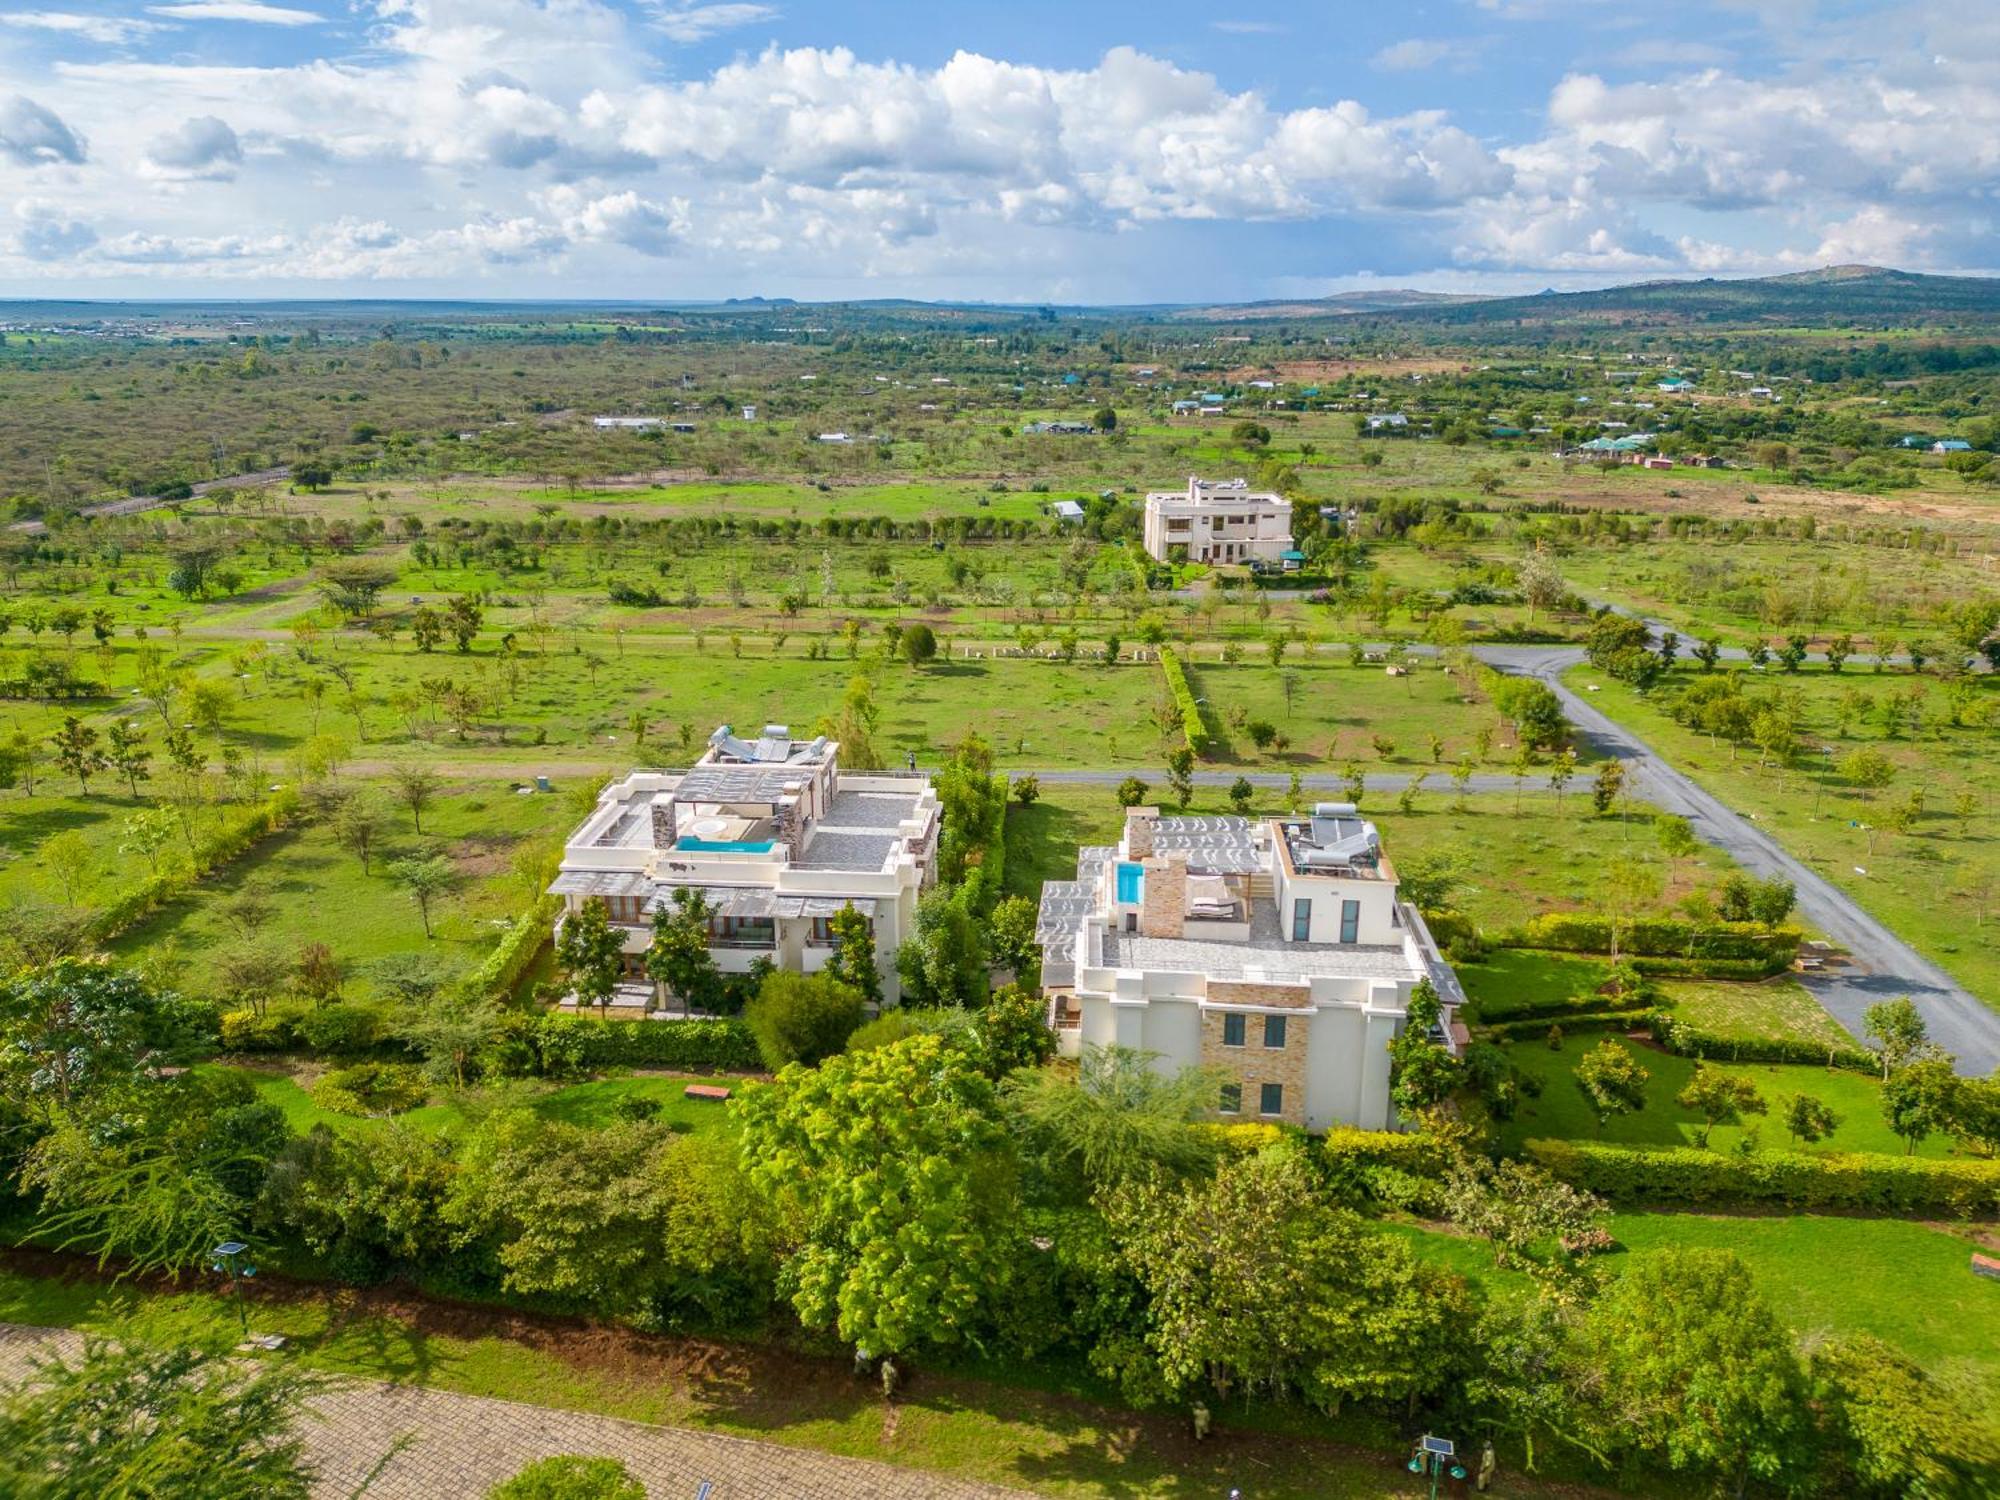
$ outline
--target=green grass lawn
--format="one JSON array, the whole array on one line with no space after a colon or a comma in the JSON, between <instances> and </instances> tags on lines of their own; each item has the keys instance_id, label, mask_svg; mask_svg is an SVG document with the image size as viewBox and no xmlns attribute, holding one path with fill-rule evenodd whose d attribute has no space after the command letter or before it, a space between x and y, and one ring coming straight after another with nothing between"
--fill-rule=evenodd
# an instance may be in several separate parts
<instances>
[{"instance_id":1,"label":"green grass lawn","mask_svg":"<svg viewBox=\"0 0 2000 1500\"><path fill-rule=\"evenodd\" d=\"M618 1106L631 1099L649 1100L658 1108L655 1118L685 1133L734 1128L734 1116L727 1104L686 1098L684 1089L691 1084L723 1084L737 1096L760 1086L755 1080L731 1077L644 1073L602 1079L559 1087L529 1084L512 1086L520 1099L530 1110L548 1119L583 1126L600 1126L616 1120ZM293 1075L284 1069L216 1064L214 1071L248 1078L264 1101L278 1106L291 1129L303 1134L321 1123L338 1130L372 1129L384 1122L324 1110ZM440 1091L421 1106L393 1118L420 1129L444 1132L463 1128L469 1122L468 1104L494 1102L496 1095L484 1091L461 1097Z\"/></svg>"},{"instance_id":2,"label":"green grass lawn","mask_svg":"<svg viewBox=\"0 0 2000 1500\"><path fill-rule=\"evenodd\" d=\"M1793 1095L1806 1092L1832 1107L1840 1122L1830 1139L1806 1150L1869 1152L1902 1155L1905 1144L1888 1130L1881 1117L1878 1080L1858 1073L1799 1065L1717 1063L1721 1071L1751 1080L1770 1108L1769 1116L1748 1118L1743 1126L1718 1125L1711 1135L1709 1148L1722 1153L1734 1149L1747 1131L1754 1131L1762 1151L1790 1150L1781 1111ZM1573 1079L1574 1068L1586 1051L1605 1040L1598 1034L1571 1036L1560 1051L1552 1051L1539 1041L1507 1044L1510 1062L1544 1086L1540 1098L1524 1099L1515 1118L1500 1126L1501 1145L1512 1151L1532 1137L1598 1139L1597 1125ZM1601 1134L1604 1141L1652 1148L1694 1145L1702 1122L1673 1101L1697 1067L1695 1061L1620 1039L1615 1044L1628 1047L1650 1074L1645 1109L1611 1119ZM1935 1135L1917 1149L1922 1156L1943 1157L1953 1153L1949 1139Z\"/></svg>"}]
</instances>

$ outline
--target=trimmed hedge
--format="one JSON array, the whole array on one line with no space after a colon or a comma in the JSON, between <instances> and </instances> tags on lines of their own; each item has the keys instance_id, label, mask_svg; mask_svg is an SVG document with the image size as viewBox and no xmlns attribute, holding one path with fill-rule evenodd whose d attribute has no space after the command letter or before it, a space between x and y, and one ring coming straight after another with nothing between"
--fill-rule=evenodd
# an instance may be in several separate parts
<instances>
[{"instance_id":1,"label":"trimmed hedge","mask_svg":"<svg viewBox=\"0 0 2000 1500\"><path fill-rule=\"evenodd\" d=\"M1336 1125L1322 1139L1320 1148L1325 1164L1331 1167L1346 1165L1392 1167L1418 1176L1441 1177L1447 1168L1447 1155L1437 1140L1428 1134L1414 1132L1370 1131Z\"/></svg>"},{"instance_id":2,"label":"trimmed hedge","mask_svg":"<svg viewBox=\"0 0 2000 1500\"><path fill-rule=\"evenodd\" d=\"M1511 1041L1525 1039L1544 1039L1551 1025L1560 1025L1565 1036L1613 1030L1629 1030L1648 1023L1649 1016L1631 1011L1611 1012L1591 1010L1568 1014L1557 1014L1478 1025L1476 1031L1482 1039L1493 1041Z\"/></svg>"},{"instance_id":3,"label":"trimmed hedge","mask_svg":"<svg viewBox=\"0 0 2000 1500\"><path fill-rule=\"evenodd\" d=\"M1602 1143L1537 1139L1524 1144L1525 1155L1560 1179L1618 1202L1687 1205L1781 1203L1796 1209L1866 1210L1906 1216L1938 1215L1987 1218L2000 1214L2000 1161L1969 1161L1848 1153L1813 1154L1777 1152L1741 1156L1687 1147L1649 1150Z\"/></svg>"},{"instance_id":4,"label":"trimmed hedge","mask_svg":"<svg viewBox=\"0 0 2000 1500\"><path fill-rule=\"evenodd\" d=\"M764 1064L749 1026L736 1019L650 1021L549 1013L538 1018L533 1042L545 1057L551 1052L588 1070L616 1067L706 1068L744 1072L762 1072Z\"/></svg>"},{"instance_id":5,"label":"trimmed hedge","mask_svg":"<svg viewBox=\"0 0 2000 1500\"><path fill-rule=\"evenodd\" d=\"M1669 1051L1679 1055L1720 1062L1807 1064L1880 1075L1881 1057L1862 1048L1842 1045L1821 1046L1788 1038L1765 1037L1751 1038L1722 1037L1699 1029L1660 1010L1646 1018L1654 1040Z\"/></svg>"},{"instance_id":6,"label":"trimmed hedge","mask_svg":"<svg viewBox=\"0 0 2000 1500\"><path fill-rule=\"evenodd\" d=\"M1200 756L1206 750L1208 739L1200 708L1176 653L1171 646L1162 645L1159 649L1159 659L1169 689L1180 715L1184 742L1189 750Z\"/></svg>"},{"instance_id":7,"label":"trimmed hedge","mask_svg":"<svg viewBox=\"0 0 2000 1500\"><path fill-rule=\"evenodd\" d=\"M1789 968L1791 960L1774 957L1758 960L1709 959L1683 959L1639 956L1627 959L1638 973L1650 977L1679 977L1754 982L1773 977Z\"/></svg>"},{"instance_id":8,"label":"trimmed hedge","mask_svg":"<svg viewBox=\"0 0 2000 1500\"><path fill-rule=\"evenodd\" d=\"M1620 933L1620 952L1636 957L1711 963L1720 960L1787 966L1795 959L1802 935L1796 928L1769 929L1751 923L1719 923L1700 925L1674 918L1650 918L1625 924ZM1587 913L1557 912L1533 916L1506 945L1568 952L1609 953L1612 948L1610 922Z\"/></svg>"},{"instance_id":9,"label":"trimmed hedge","mask_svg":"<svg viewBox=\"0 0 2000 1500\"><path fill-rule=\"evenodd\" d=\"M195 842L190 869L142 877L93 917L89 935L97 941L108 942L193 888L209 873L244 854L297 819L301 808L296 792L285 788L261 803L226 814L221 829Z\"/></svg>"},{"instance_id":10,"label":"trimmed hedge","mask_svg":"<svg viewBox=\"0 0 2000 1500\"><path fill-rule=\"evenodd\" d=\"M1471 1006L1479 1023L1496 1025L1537 1020L1567 1021L1572 1016L1607 1015L1616 1012L1647 1012L1659 1004L1658 996L1639 993L1623 996L1593 994L1547 1000L1525 1000L1517 1003L1477 1001Z\"/></svg>"},{"instance_id":11,"label":"trimmed hedge","mask_svg":"<svg viewBox=\"0 0 2000 1500\"><path fill-rule=\"evenodd\" d=\"M543 946L553 941L553 924L562 903L561 897L544 893L524 914L515 919L513 925L478 968L460 980L460 989L469 998L503 1000L509 997Z\"/></svg>"}]
</instances>

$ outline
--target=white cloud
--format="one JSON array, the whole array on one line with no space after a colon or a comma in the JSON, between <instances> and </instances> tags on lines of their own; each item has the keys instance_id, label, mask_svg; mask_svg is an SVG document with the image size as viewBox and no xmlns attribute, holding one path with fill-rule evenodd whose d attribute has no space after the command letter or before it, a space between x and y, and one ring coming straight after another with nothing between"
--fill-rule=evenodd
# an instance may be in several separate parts
<instances>
[{"instance_id":1,"label":"white cloud","mask_svg":"<svg viewBox=\"0 0 2000 1500\"><path fill-rule=\"evenodd\" d=\"M84 139L50 109L22 95L16 95L0 104L0 158L22 167L84 163L87 154Z\"/></svg>"},{"instance_id":2,"label":"white cloud","mask_svg":"<svg viewBox=\"0 0 2000 1500\"><path fill-rule=\"evenodd\" d=\"M109 45L123 45L164 29L159 24L133 18L105 17L57 11L24 11L0 15L0 25L78 37L84 40Z\"/></svg>"},{"instance_id":3,"label":"white cloud","mask_svg":"<svg viewBox=\"0 0 2000 1500\"><path fill-rule=\"evenodd\" d=\"M1370 63L1377 69L1390 72L1421 71L1446 63L1463 64L1473 57L1471 45L1462 39L1411 38L1387 46L1375 53Z\"/></svg>"},{"instance_id":4,"label":"white cloud","mask_svg":"<svg viewBox=\"0 0 2000 1500\"><path fill-rule=\"evenodd\" d=\"M89 225L70 217L58 206L38 200L23 200L15 205L15 214L22 224L12 242L15 252L31 261L56 262L70 259L89 249L96 241L97 235Z\"/></svg>"},{"instance_id":5,"label":"white cloud","mask_svg":"<svg viewBox=\"0 0 2000 1500\"><path fill-rule=\"evenodd\" d=\"M244 155L240 139L227 122L215 116L207 115L188 118L178 127L159 136L147 151L147 161L167 175L211 180L229 180L242 163Z\"/></svg>"},{"instance_id":6,"label":"white cloud","mask_svg":"<svg viewBox=\"0 0 2000 1500\"><path fill-rule=\"evenodd\" d=\"M150 14L182 20L217 20L293 27L323 24L326 17L313 11L264 3L259 0L179 0L179 3L159 4L147 7Z\"/></svg>"},{"instance_id":7,"label":"white cloud","mask_svg":"<svg viewBox=\"0 0 2000 1500\"><path fill-rule=\"evenodd\" d=\"M671 5L654 5L653 25L674 42L688 44L698 42L718 33L774 20L780 15L776 7L757 3L684 3Z\"/></svg>"},{"instance_id":8,"label":"white cloud","mask_svg":"<svg viewBox=\"0 0 2000 1500\"><path fill-rule=\"evenodd\" d=\"M1282 23L1267 21L1239 19L1223 19L1210 22L1210 29L1221 33L1235 35L1288 35L1289 28Z\"/></svg>"}]
</instances>

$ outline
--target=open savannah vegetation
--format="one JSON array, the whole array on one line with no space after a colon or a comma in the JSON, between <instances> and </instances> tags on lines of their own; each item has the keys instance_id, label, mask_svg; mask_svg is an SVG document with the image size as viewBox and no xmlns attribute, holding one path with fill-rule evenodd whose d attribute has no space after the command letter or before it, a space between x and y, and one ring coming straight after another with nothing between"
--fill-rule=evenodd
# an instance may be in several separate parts
<instances>
[{"instance_id":1,"label":"open savannah vegetation","mask_svg":"<svg viewBox=\"0 0 2000 1500\"><path fill-rule=\"evenodd\" d=\"M1975 1496L2000 1484L2000 1284L1971 1268L2000 1252L2000 1084L1944 1053L1922 1007L1885 993L1852 1031L1821 1005L1815 930L1791 881L1749 867L1642 793L1635 769L1571 719L1587 702L1997 1007L2000 428L1984 317L1940 307L1892 341L1869 326L1465 324L1449 316L1230 320L834 308L808 332L792 310L742 309L220 316L166 308L150 328L7 325L0 354L0 1006L0 1318L91 1332L89 1351L0 1403L0 1489L51 1472L115 1387L171 1415L127 1431L134 1464L173 1450L188 1493L302 1494L292 1415L318 1379L385 1379L754 1437L1063 1496L1420 1495L1410 1444L1428 1431L1495 1454L1498 1494ZM1221 1123L1216 1074L1117 1047L1057 1049L1034 930L1041 887L1120 834L1128 810L1273 816L1356 803L1464 987L1451 1029L1429 984L1391 1050L1396 1131ZM845 768L933 771L944 809L943 873L897 963L906 1002L881 1009L872 952L846 934L824 973L725 975L665 912L645 963L699 1014L641 1021L615 1011L619 938L548 896L565 841L614 774L690 764L719 723L833 737ZM1144 552L1144 495L1237 474L1290 502L1296 566L1253 569ZM582 1454L505 1494L629 1495ZM1594 441L1645 427L1654 468ZM201 1470L175 1433L227 1429ZM230 1364L247 1329L289 1341Z\"/></svg>"}]
</instances>

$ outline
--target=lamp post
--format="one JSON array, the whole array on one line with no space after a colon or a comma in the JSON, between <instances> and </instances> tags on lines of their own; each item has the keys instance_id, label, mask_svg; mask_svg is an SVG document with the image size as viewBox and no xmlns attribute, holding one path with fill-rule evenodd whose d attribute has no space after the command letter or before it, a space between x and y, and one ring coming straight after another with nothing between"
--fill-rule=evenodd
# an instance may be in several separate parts
<instances>
[{"instance_id":1,"label":"lamp post","mask_svg":"<svg viewBox=\"0 0 2000 1500\"><path fill-rule=\"evenodd\" d=\"M1430 1476L1430 1500L1436 1500L1441 1480L1448 1474L1452 1479L1463 1481L1467 1476L1467 1470L1455 1460L1455 1445L1452 1440L1426 1434L1420 1439L1416 1449L1406 1466L1410 1473Z\"/></svg>"},{"instance_id":2,"label":"lamp post","mask_svg":"<svg viewBox=\"0 0 2000 1500\"><path fill-rule=\"evenodd\" d=\"M255 1277L256 1268L243 1262L249 1247L242 1242L229 1240L221 1243L212 1252L212 1270L225 1277L227 1292L236 1298L239 1314L239 1323L242 1336L247 1339L247 1303L242 1299L241 1282Z\"/></svg>"}]
</instances>

